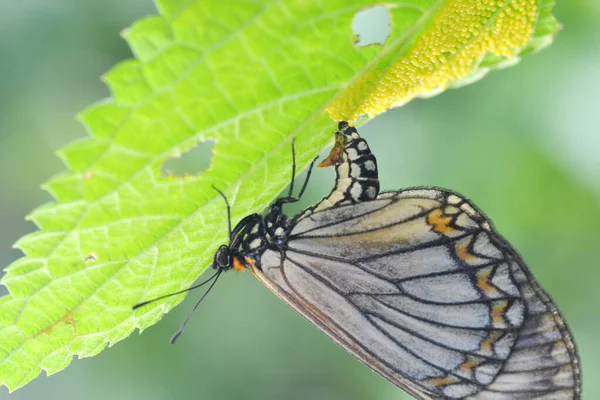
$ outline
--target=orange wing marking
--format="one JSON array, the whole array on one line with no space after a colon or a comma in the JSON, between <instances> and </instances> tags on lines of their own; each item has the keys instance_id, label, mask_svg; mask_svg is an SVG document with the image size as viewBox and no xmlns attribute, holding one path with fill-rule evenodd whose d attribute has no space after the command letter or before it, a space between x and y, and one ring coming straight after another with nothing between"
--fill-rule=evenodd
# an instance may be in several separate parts
<instances>
[{"instance_id":1,"label":"orange wing marking","mask_svg":"<svg viewBox=\"0 0 600 400\"><path fill-rule=\"evenodd\" d=\"M491 332L490 332L487 338L481 342L480 346L480 350L487 353L492 354L493 352L493 344L502 337L502 332L497 331L493 331Z\"/></svg>"},{"instance_id":2,"label":"orange wing marking","mask_svg":"<svg viewBox=\"0 0 600 400\"><path fill-rule=\"evenodd\" d=\"M428 383L429 382L438 388L452 384L458 383L459 379L454 376L449 375L442 378L432 378L428 379Z\"/></svg>"},{"instance_id":3,"label":"orange wing marking","mask_svg":"<svg viewBox=\"0 0 600 400\"><path fill-rule=\"evenodd\" d=\"M435 209L428 214L426 221L428 225L432 226L433 231L443 234L450 233L456 230L448 225L452 222L452 216L445 216L441 209Z\"/></svg>"},{"instance_id":4,"label":"orange wing marking","mask_svg":"<svg viewBox=\"0 0 600 400\"><path fill-rule=\"evenodd\" d=\"M498 290L494 286L489 283L489 279L493 269L486 269L488 270L483 270L477 273L477 287L482 290L485 295L489 297L499 295Z\"/></svg>"},{"instance_id":5,"label":"orange wing marking","mask_svg":"<svg viewBox=\"0 0 600 400\"><path fill-rule=\"evenodd\" d=\"M442 378L431 378L427 381L432 384L438 388L449 385L454 384L459 382L458 378L452 375L447 375ZM481 364L481 361L474 359L469 357L468 359L461 364L458 368L463 370L465 372L470 375L473 369Z\"/></svg>"},{"instance_id":6,"label":"orange wing marking","mask_svg":"<svg viewBox=\"0 0 600 400\"><path fill-rule=\"evenodd\" d=\"M466 261L471 261L477 259L477 257L469 252L468 249L470 242L466 242L468 243L458 243L455 247L456 254L461 260Z\"/></svg>"},{"instance_id":7,"label":"orange wing marking","mask_svg":"<svg viewBox=\"0 0 600 400\"><path fill-rule=\"evenodd\" d=\"M502 300L504 301L495 302L493 306L492 304L491 315L493 323L495 323L503 326L505 323L504 318L504 314L508 305L508 301L506 300Z\"/></svg>"},{"instance_id":8,"label":"orange wing marking","mask_svg":"<svg viewBox=\"0 0 600 400\"><path fill-rule=\"evenodd\" d=\"M462 363L459 367L461 369L465 372L470 375L471 374L473 369L481 364L481 361L469 357L467 360Z\"/></svg>"}]
</instances>

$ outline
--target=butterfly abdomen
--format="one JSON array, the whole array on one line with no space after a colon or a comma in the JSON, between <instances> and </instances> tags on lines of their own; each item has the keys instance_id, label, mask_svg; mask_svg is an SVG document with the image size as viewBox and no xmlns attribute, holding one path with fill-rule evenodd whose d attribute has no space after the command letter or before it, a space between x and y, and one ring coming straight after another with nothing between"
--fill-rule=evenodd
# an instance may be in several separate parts
<instances>
[{"instance_id":1,"label":"butterfly abdomen","mask_svg":"<svg viewBox=\"0 0 600 400\"><path fill-rule=\"evenodd\" d=\"M339 179L347 178L350 184L345 193L345 199L349 203L353 203L371 200L375 199L379 192L379 186L377 164L376 158L372 153L366 141L359 136L355 128L347 125L343 126L340 122L340 130L347 138L347 142L345 146L345 156L348 162L342 162L335 168ZM339 186L335 189L341 189Z\"/></svg>"},{"instance_id":2,"label":"butterfly abdomen","mask_svg":"<svg viewBox=\"0 0 600 400\"><path fill-rule=\"evenodd\" d=\"M319 164L320 167L327 166L334 166L336 173L336 183L330 194L315 206L307 210L303 215L343 205L354 204L375 199L379 193L379 186L377 163L376 159L365 140L361 138L356 129L343 121L338 124L338 129L335 133L335 144L328 157Z\"/></svg>"}]
</instances>

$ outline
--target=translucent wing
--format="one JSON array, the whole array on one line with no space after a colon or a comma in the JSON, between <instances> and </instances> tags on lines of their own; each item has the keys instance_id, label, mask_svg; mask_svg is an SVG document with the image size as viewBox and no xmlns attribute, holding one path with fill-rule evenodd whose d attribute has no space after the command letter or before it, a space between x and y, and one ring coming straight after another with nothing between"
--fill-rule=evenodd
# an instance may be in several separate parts
<instances>
[{"instance_id":1,"label":"translucent wing","mask_svg":"<svg viewBox=\"0 0 600 400\"><path fill-rule=\"evenodd\" d=\"M376 200L329 209L304 216L295 221L289 235L285 253L268 250L261 256L260 267L253 266L252 270L258 279L340 345L378 373L416 397L422 399L467 398L472 399L572 399L580 397L579 363L571 336L563 319L550 298L535 281L524 263L508 243L495 233L483 216L468 202L455 194L432 189L414 189L382 194Z\"/></svg>"}]
</instances>

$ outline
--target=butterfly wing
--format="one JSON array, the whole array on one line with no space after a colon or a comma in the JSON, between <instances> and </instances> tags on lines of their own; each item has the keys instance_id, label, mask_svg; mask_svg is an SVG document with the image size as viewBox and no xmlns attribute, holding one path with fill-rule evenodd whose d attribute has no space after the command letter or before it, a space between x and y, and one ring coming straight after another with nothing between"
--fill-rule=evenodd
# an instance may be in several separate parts
<instances>
[{"instance_id":1,"label":"butterfly wing","mask_svg":"<svg viewBox=\"0 0 600 400\"><path fill-rule=\"evenodd\" d=\"M251 268L258 279L341 346L378 373L416 397L422 399L464 398L483 399L571 399L579 397L580 385L579 365L573 341L564 321L553 302L534 280L526 266L510 245L494 232L488 221L467 201L457 195L439 190L416 189L382 194L376 200L316 212L295 221L284 253L268 249L261 258L261 268Z\"/></svg>"}]
</instances>

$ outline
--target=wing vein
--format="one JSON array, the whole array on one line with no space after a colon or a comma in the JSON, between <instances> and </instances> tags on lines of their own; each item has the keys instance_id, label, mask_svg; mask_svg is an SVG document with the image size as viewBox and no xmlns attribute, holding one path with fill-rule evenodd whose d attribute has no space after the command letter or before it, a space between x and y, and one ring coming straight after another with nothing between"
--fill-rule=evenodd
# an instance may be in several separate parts
<instances>
[{"instance_id":1,"label":"wing vein","mask_svg":"<svg viewBox=\"0 0 600 400\"><path fill-rule=\"evenodd\" d=\"M342 332L362 349L366 353L388 368L397 373L407 380L419 384L419 382L415 381L412 377L408 376L401 370L381 358L375 353L371 351L365 346L355 337L332 319L321 313L315 312L314 309L311 313L327 321L328 324L335 326L338 330ZM291 282L286 276L284 267L282 267L281 272L283 278L290 289L294 291L295 295L305 303L303 304L312 304L303 297L294 287ZM288 258L286 259L291 262L308 273L316 279L327 286L331 287L328 283L315 274L308 270L297 262ZM341 295L335 288L332 288L333 291ZM355 304L348 302L355 308L357 308ZM356 310L361 314L360 310ZM352 346L348 346L348 348L352 348ZM423 389L421 385L419 386Z\"/></svg>"},{"instance_id":2,"label":"wing vein","mask_svg":"<svg viewBox=\"0 0 600 400\"><path fill-rule=\"evenodd\" d=\"M503 362L505 361L503 359L471 352L471 351L457 349L429 338L417 333L411 329L401 326L397 323L381 315L377 314L373 312L368 313L377 317L401 330L402 330L416 337L449 350L482 358L490 361Z\"/></svg>"},{"instance_id":3,"label":"wing vein","mask_svg":"<svg viewBox=\"0 0 600 400\"><path fill-rule=\"evenodd\" d=\"M305 235L306 231L300 234L294 235L290 235L290 238L300 238L305 239L314 238L343 237L366 233L374 232L416 220L425 216L436 208L432 208L432 209L415 214L409 217L402 220L398 221L385 225L379 226L375 228L366 229L356 232L352 232L342 233L335 235ZM321 229L328 227L334 226L341 223L349 221L353 219L361 218L375 211L379 211L380 209L357 216L353 216L330 224L311 229L310 231Z\"/></svg>"},{"instance_id":4,"label":"wing vein","mask_svg":"<svg viewBox=\"0 0 600 400\"><path fill-rule=\"evenodd\" d=\"M390 251L371 256L365 257L358 259L358 261L367 261L383 257L390 255L406 253L411 251L420 250L443 245L455 242L468 236L474 233L481 231L481 229L478 229L453 237L444 236L438 239L422 243L421 244L405 248Z\"/></svg>"},{"instance_id":5,"label":"wing vein","mask_svg":"<svg viewBox=\"0 0 600 400\"><path fill-rule=\"evenodd\" d=\"M397 279L392 281L393 283L398 284L413 280L425 278L436 277L455 274L460 273L467 273L476 272L477 270L492 266L503 262L503 260L493 260L495 261L490 261L484 264L479 265L475 266L464 267L460 269L449 270L418 275Z\"/></svg>"},{"instance_id":6,"label":"wing vein","mask_svg":"<svg viewBox=\"0 0 600 400\"><path fill-rule=\"evenodd\" d=\"M408 353L412 355L416 358L436 369L440 370L448 375L452 375L462 381L466 381L474 384L480 387L484 387L480 383L454 373L425 359L417 354L401 343L395 338L378 325L372 320L371 315L375 316L379 318L380 317L374 314L369 313L365 314L366 318L372 322L372 326L380 332L389 339L391 340ZM412 334L411 332L405 330L405 332ZM461 351L454 349L454 351L461 352ZM399 328L403 331L405 329ZM413 335L418 337L418 335ZM393 325L397 327L397 325Z\"/></svg>"},{"instance_id":7,"label":"wing vein","mask_svg":"<svg viewBox=\"0 0 600 400\"><path fill-rule=\"evenodd\" d=\"M286 259L294 264L341 296L347 299L349 304L360 314L364 316L367 320L371 321L371 325L378 331L388 338L400 348L417 359L430 366L449 375L454 376L460 380L470 382L482 388L482 385L465 377L463 377L437 365L425 359L401 343L375 323L369 315L379 316L372 313L366 313L343 293L333 286L326 280L322 279L319 275L314 273L312 270L301 263L289 257ZM413 333L397 326L397 324L392 323L383 318L381 319L403 330L408 333L434 344L438 344L419 335ZM461 351L450 347L439 345L442 347L457 352L471 354L471 353ZM472 354L482 358L495 361L501 361L491 357L481 356L478 354ZM365 351L366 349L360 342L353 338ZM398 372L397 368L390 366L389 367ZM288 285L293 289L289 280L287 280ZM375 356L377 358L385 364L387 363ZM283 268L282 273L286 273ZM345 334L349 333L344 330ZM298 295L299 293L295 290Z\"/></svg>"},{"instance_id":8,"label":"wing vein","mask_svg":"<svg viewBox=\"0 0 600 400\"><path fill-rule=\"evenodd\" d=\"M377 209L371 210L362 214L358 216L354 215L332 222L317 226L313 228L304 231L298 234L290 235L289 238L300 237L306 233L321 229L327 228L347 222L358 217L362 217L367 216L373 213L377 212L393 203L394 201L392 198L391 201L386 203ZM308 215L305 218L310 218L323 212L329 211L330 209L325 210L316 212ZM301 218L297 220L293 219L290 226L295 226L298 222L304 218ZM346 206L341 206L337 208L340 209ZM352 206L355 204L351 204L347 206ZM302 216L302 214L299 215Z\"/></svg>"},{"instance_id":9,"label":"wing vein","mask_svg":"<svg viewBox=\"0 0 600 400\"><path fill-rule=\"evenodd\" d=\"M501 332L513 332L518 330L520 328L499 328L473 327L459 326L436 321L430 320L430 319L412 314L404 310L401 310L388 304L381 301L377 298L372 295L371 296L374 300L383 306L389 309L400 313L419 320L443 327L472 330L490 332L496 331Z\"/></svg>"},{"instance_id":10,"label":"wing vein","mask_svg":"<svg viewBox=\"0 0 600 400\"><path fill-rule=\"evenodd\" d=\"M522 297L516 296L505 296L493 298L486 298L474 300L468 300L461 302L441 302L433 300L429 300L418 297L400 289L402 294L414 300L427 304L444 306L445 305L465 305L483 303L489 303L495 301L520 299ZM389 296L397 296L399 293L384 293L362 292L352 292L348 295L359 295L361 294L366 295Z\"/></svg>"}]
</instances>

